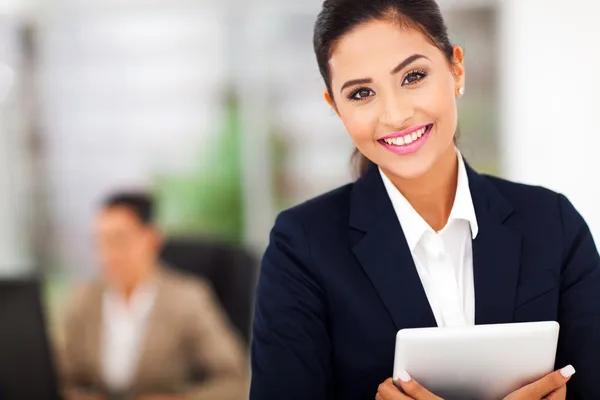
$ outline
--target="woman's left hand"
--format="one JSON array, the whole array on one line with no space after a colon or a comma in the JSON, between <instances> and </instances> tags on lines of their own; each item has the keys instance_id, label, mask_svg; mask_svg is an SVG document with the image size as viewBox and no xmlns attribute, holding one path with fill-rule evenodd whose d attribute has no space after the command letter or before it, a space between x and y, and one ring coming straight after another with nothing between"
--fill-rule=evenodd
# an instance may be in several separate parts
<instances>
[{"instance_id":1,"label":"woman's left hand","mask_svg":"<svg viewBox=\"0 0 600 400\"><path fill-rule=\"evenodd\" d=\"M392 379L390 378L380 385L376 396L376 400L443 400L443 399L433 394L423 387L413 379L410 379L407 383L400 380L397 381L397 385L401 387L405 394L400 391Z\"/></svg>"}]
</instances>

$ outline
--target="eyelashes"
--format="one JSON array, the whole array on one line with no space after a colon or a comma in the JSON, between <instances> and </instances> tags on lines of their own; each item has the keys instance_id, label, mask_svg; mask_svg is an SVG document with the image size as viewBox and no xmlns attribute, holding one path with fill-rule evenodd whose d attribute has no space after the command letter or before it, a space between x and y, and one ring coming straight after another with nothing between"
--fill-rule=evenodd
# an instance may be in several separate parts
<instances>
[{"instance_id":1,"label":"eyelashes","mask_svg":"<svg viewBox=\"0 0 600 400\"><path fill-rule=\"evenodd\" d=\"M370 89L365 87L361 87L353 91L348 95L348 99L352 101L363 101L367 99L369 95L373 94L374 96L374 91Z\"/></svg>"},{"instance_id":2,"label":"eyelashes","mask_svg":"<svg viewBox=\"0 0 600 400\"><path fill-rule=\"evenodd\" d=\"M426 77L427 77L427 72L424 70L419 69L415 69L407 73L403 79L402 85L404 86L406 85L410 85L418 83Z\"/></svg>"},{"instance_id":3,"label":"eyelashes","mask_svg":"<svg viewBox=\"0 0 600 400\"><path fill-rule=\"evenodd\" d=\"M420 69L416 69L408 72L404 77L402 81L402 86L407 86L414 85L421 82L422 80L426 78L428 74L427 71ZM367 100L375 94L373 90L367 87L359 87L353 91L347 96L348 100L353 101L363 101Z\"/></svg>"}]
</instances>

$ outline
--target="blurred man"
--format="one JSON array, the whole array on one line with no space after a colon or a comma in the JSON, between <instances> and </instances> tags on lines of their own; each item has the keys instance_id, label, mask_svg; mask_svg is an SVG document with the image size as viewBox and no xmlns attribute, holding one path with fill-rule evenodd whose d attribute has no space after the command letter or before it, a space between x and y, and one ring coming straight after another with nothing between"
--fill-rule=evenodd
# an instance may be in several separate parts
<instances>
[{"instance_id":1,"label":"blurred man","mask_svg":"<svg viewBox=\"0 0 600 400\"><path fill-rule=\"evenodd\" d=\"M97 218L96 231L104 281L88 284L77 293L67 320L65 351L66 380L68 397L72 399L93 398L160 399L247 399L245 368L246 364L242 345L214 297L207 283L160 266L157 258L161 245L161 236L152 223L152 201L148 196L137 194L117 194L106 201Z\"/></svg>"}]
</instances>

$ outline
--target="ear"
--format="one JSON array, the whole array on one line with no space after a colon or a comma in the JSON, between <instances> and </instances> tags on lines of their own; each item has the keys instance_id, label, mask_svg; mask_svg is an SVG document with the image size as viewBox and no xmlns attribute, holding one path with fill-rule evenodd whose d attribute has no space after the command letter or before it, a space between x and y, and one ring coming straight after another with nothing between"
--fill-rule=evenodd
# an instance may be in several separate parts
<instances>
[{"instance_id":1,"label":"ear","mask_svg":"<svg viewBox=\"0 0 600 400\"><path fill-rule=\"evenodd\" d=\"M463 49L459 46L453 46L453 60L451 68L455 79L455 91L458 95L460 89L465 87L465 77L464 58L464 54Z\"/></svg>"},{"instance_id":2,"label":"ear","mask_svg":"<svg viewBox=\"0 0 600 400\"><path fill-rule=\"evenodd\" d=\"M327 89L325 89L323 95L325 100L329 105L336 113L339 117L339 113L333 100L330 95Z\"/></svg>"}]
</instances>

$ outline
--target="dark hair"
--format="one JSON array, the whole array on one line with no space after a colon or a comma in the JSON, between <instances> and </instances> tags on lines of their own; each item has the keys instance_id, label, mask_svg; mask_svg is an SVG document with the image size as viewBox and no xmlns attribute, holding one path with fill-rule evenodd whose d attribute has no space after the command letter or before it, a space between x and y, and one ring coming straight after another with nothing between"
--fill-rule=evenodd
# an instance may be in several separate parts
<instances>
[{"instance_id":1,"label":"dark hair","mask_svg":"<svg viewBox=\"0 0 600 400\"><path fill-rule=\"evenodd\" d=\"M143 225L151 225L153 222L153 208L154 208L152 196L145 193L123 192L119 192L111 195L103 202L103 208L107 209L115 207L122 207L127 209L132 212Z\"/></svg>"},{"instance_id":2,"label":"dark hair","mask_svg":"<svg viewBox=\"0 0 600 400\"><path fill-rule=\"evenodd\" d=\"M400 27L415 29L423 33L430 42L442 51L450 64L453 60L453 47L450 41L445 23L439 6L435 0L325 0L314 27L313 44L320 72L324 80L329 94L332 100L334 99L331 84L329 61L336 45L343 36L361 24L374 20L385 20L398 23ZM368 168L370 161L356 149L353 158L360 176Z\"/></svg>"}]
</instances>

